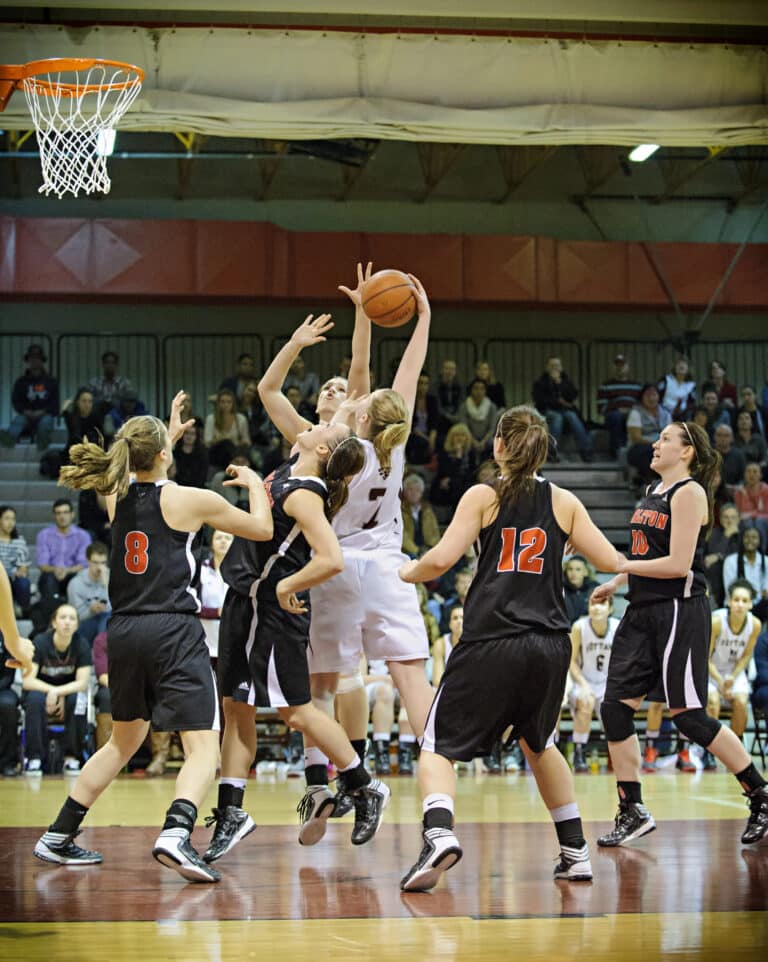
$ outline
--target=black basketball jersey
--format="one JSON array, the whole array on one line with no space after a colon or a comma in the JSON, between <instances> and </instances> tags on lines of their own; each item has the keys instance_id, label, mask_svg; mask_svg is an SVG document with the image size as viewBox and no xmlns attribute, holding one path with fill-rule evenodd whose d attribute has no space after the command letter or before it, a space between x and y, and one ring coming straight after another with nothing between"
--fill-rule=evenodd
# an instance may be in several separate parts
<instances>
[{"instance_id":1,"label":"black basketball jersey","mask_svg":"<svg viewBox=\"0 0 768 962\"><path fill-rule=\"evenodd\" d=\"M260 572L260 563L257 548L257 543L250 539L235 536L221 564L220 571L223 579L230 588L240 594L248 596L254 583L258 580ZM285 478L289 476L291 468L299 455L295 455L268 475L264 480L265 489L269 492L276 478Z\"/></svg>"},{"instance_id":2,"label":"black basketball jersey","mask_svg":"<svg viewBox=\"0 0 768 962\"><path fill-rule=\"evenodd\" d=\"M112 547L110 557L109 596L114 614L168 613L197 613L200 609L200 602L194 586L197 564L192 548L197 532L182 532L170 528L163 518L160 505L160 494L164 483L136 483L131 484L125 497L118 501L112 528Z\"/></svg>"},{"instance_id":3,"label":"black basketball jersey","mask_svg":"<svg viewBox=\"0 0 768 962\"><path fill-rule=\"evenodd\" d=\"M663 493L657 493L662 484L661 480L648 488L645 496L636 507L631 520L631 540L629 552L631 559L652 560L669 555L672 530L672 518L670 508L670 501L674 492L694 479L688 478L675 483ZM706 526L702 526L699 531L693 560L690 571L683 578L660 578L646 577L630 574L628 578L628 598L631 603L639 604L674 598L685 598L706 593L707 587L704 563L704 554L706 535Z\"/></svg>"},{"instance_id":4,"label":"black basketball jersey","mask_svg":"<svg viewBox=\"0 0 768 962\"><path fill-rule=\"evenodd\" d=\"M273 536L270 541L252 541L249 555L253 563L251 583L247 592L261 602L277 604L275 589L279 581L304 567L310 559L311 549L295 519L284 512L283 504L286 498L296 490L305 489L320 495L324 502L327 497L327 488L324 481L316 477L293 476L287 471L278 470L271 479L265 480L265 486L272 510ZM307 591L306 596L307 607L309 595ZM319 504L318 510L324 510Z\"/></svg>"},{"instance_id":5,"label":"black basketball jersey","mask_svg":"<svg viewBox=\"0 0 768 962\"><path fill-rule=\"evenodd\" d=\"M481 641L516 635L532 630L545 631L567 631L570 627L564 603L562 561L567 535L558 525L552 509L552 488L548 481L537 477L533 492L522 494L515 504L501 506L497 518L480 532L477 569L464 605L464 624L461 642Z\"/></svg>"}]
</instances>

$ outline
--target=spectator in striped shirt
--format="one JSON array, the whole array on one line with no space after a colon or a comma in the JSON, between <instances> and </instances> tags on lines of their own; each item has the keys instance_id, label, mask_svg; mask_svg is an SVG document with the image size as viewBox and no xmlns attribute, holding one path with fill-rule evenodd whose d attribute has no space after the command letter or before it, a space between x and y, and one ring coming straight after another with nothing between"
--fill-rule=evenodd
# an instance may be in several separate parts
<instances>
[{"instance_id":1,"label":"spectator in striped shirt","mask_svg":"<svg viewBox=\"0 0 768 962\"><path fill-rule=\"evenodd\" d=\"M604 420L604 424L609 436L609 449L612 457L616 458L619 449L627 444L626 419L633 406L640 401L641 384L631 376L629 364L624 354L616 354L613 363L613 369L607 380L599 386L597 396L597 412Z\"/></svg>"}]
</instances>

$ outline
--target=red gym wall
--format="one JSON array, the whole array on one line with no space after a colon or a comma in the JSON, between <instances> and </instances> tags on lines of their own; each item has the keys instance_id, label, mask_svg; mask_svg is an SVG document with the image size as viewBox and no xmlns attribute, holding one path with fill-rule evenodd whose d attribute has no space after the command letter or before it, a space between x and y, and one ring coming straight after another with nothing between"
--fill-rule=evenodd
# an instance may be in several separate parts
<instances>
[{"instance_id":1,"label":"red gym wall","mask_svg":"<svg viewBox=\"0 0 768 962\"><path fill-rule=\"evenodd\" d=\"M337 299L337 283L349 282L351 264L373 260L375 267L396 266L419 275L435 301L451 302L606 308L668 308L671 304L658 277L662 275L682 308L705 308L738 249L737 245L563 241L543 237L291 232L267 223L200 221L31 218L0 217L0 292L7 297L104 300L139 296L146 299L249 298L260 300ZM716 305L719 310L758 310L768 308L768 244L753 244L744 250Z\"/></svg>"}]
</instances>

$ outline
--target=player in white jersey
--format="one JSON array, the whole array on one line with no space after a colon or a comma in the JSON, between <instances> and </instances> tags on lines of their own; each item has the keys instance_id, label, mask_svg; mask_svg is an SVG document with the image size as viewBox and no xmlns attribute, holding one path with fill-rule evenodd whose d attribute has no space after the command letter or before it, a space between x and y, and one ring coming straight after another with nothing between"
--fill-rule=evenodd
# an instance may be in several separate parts
<instances>
[{"instance_id":1,"label":"player in white jersey","mask_svg":"<svg viewBox=\"0 0 768 962\"><path fill-rule=\"evenodd\" d=\"M439 637L434 643L432 649L433 664L432 671L432 683L436 690L442 679L447 662L455 646L459 643L463 626L463 607L460 603L450 609L449 618L449 632Z\"/></svg>"},{"instance_id":2,"label":"player in white jersey","mask_svg":"<svg viewBox=\"0 0 768 962\"><path fill-rule=\"evenodd\" d=\"M728 588L728 607L713 612L710 648L710 669L707 708L707 713L717 719L723 706L731 709L731 729L740 739L743 735L747 720L747 707L750 691L747 669L762 627L761 623L751 612L754 599L754 587L745 579L737 579ZM715 770L716 762L712 754L705 750L703 761L705 770Z\"/></svg>"},{"instance_id":3,"label":"player in white jersey","mask_svg":"<svg viewBox=\"0 0 768 962\"><path fill-rule=\"evenodd\" d=\"M605 602L589 601L588 615L578 618L573 624L571 631L572 652L570 670L573 683L568 698L574 721L573 739L574 747L574 772L585 772L589 771L583 748L588 742L592 718L595 713L600 718L600 707L605 691L611 648L619 620L610 616L613 609L613 598Z\"/></svg>"}]
</instances>

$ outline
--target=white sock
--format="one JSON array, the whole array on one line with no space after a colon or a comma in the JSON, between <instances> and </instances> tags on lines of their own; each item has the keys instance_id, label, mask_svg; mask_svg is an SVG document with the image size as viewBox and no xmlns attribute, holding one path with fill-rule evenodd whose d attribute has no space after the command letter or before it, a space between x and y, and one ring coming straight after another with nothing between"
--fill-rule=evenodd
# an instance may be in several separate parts
<instances>
[{"instance_id":1,"label":"white sock","mask_svg":"<svg viewBox=\"0 0 768 962\"><path fill-rule=\"evenodd\" d=\"M416 738L415 734L405 734L399 735L399 740L398 738L400 744L412 744L416 742Z\"/></svg>"},{"instance_id":2,"label":"white sock","mask_svg":"<svg viewBox=\"0 0 768 962\"><path fill-rule=\"evenodd\" d=\"M423 813L435 808L441 808L446 809L454 815L454 800L450 795L442 793L430 793L423 800Z\"/></svg>"},{"instance_id":3,"label":"white sock","mask_svg":"<svg viewBox=\"0 0 768 962\"><path fill-rule=\"evenodd\" d=\"M328 758L319 748L311 747L304 750L304 760L305 768L311 765L328 765Z\"/></svg>"},{"instance_id":4,"label":"white sock","mask_svg":"<svg viewBox=\"0 0 768 962\"><path fill-rule=\"evenodd\" d=\"M555 808L550 810L550 814L554 823L580 817L577 802L572 802Z\"/></svg>"},{"instance_id":5,"label":"white sock","mask_svg":"<svg viewBox=\"0 0 768 962\"><path fill-rule=\"evenodd\" d=\"M586 744L589 739L589 732L573 732L573 744Z\"/></svg>"},{"instance_id":6,"label":"white sock","mask_svg":"<svg viewBox=\"0 0 768 962\"><path fill-rule=\"evenodd\" d=\"M235 788L244 790L247 785L247 779L229 778L221 777L219 783L222 785L229 785Z\"/></svg>"},{"instance_id":7,"label":"white sock","mask_svg":"<svg viewBox=\"0 0 768 962\"><path fill-rule=\"evenodd\" d=\"M354 769L363 764L362 763L359 757L356 754L354 760L348 765L342 768L337 769L339 773L345 773Z\"/></svg>"},{"instance_id":8,"label":"white sock","mask_svg":"<svg viewBox=\"0 0 768 962\"><path fill-rule=\"evenodd\" d=\"M390 732L373 732L373 740L376 742L383 741L389 744L390 740Z\"/></svg>"},{"instance_id":9,"label":"white sock","mask_svg":"<svg viewBox=\"0 0 768 962\"><path fill-rule=\"evenodd\" d=\"M647 740L655 741L659 738L660 734L660 730L646 730L645 736Z\"/></svg>"}]
</instances>

